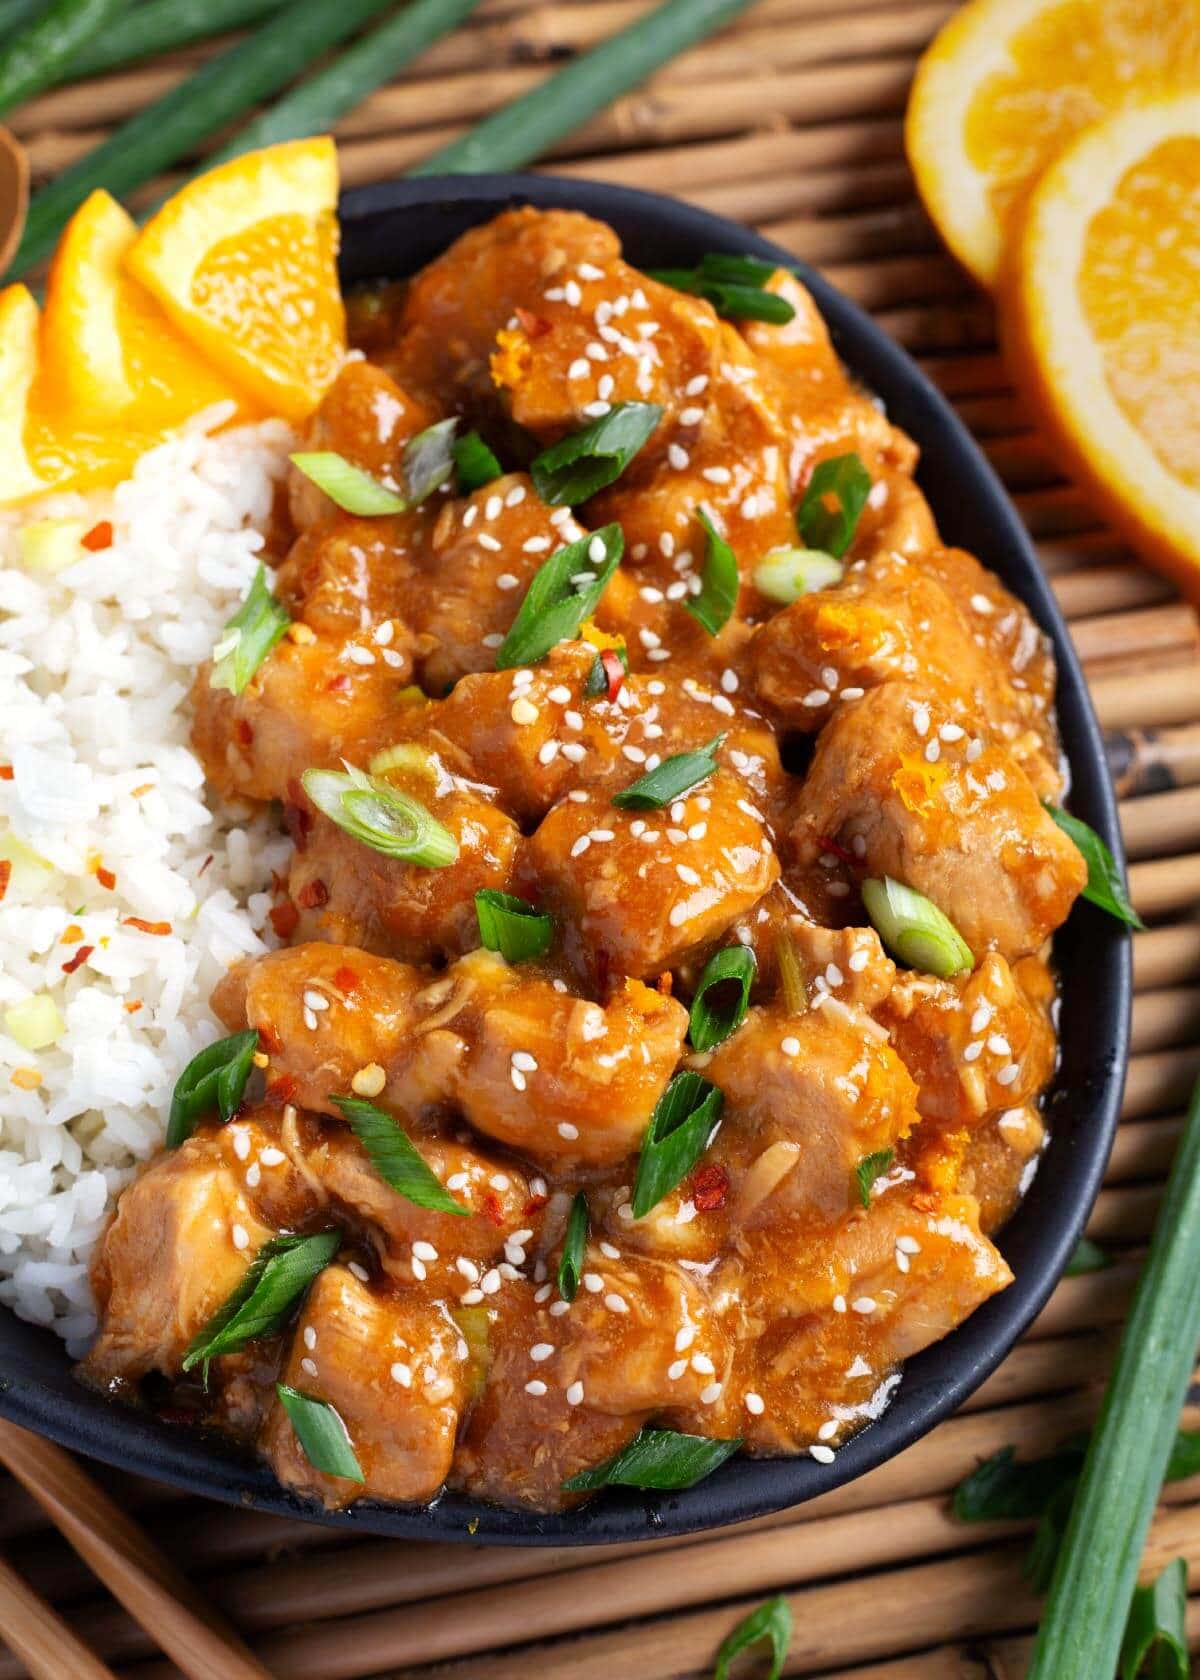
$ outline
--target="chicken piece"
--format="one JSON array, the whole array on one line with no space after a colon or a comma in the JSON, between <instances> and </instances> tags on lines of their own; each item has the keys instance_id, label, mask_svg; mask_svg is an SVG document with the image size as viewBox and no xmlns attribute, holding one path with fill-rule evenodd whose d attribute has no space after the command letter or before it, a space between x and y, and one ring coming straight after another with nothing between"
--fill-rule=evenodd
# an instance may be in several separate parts
<instances>
[{"instance_id":1,"label":"chicken piece","mask_svg":"<svg viewBox=\"0 0 1200 1680\"><path fill-rule=\"evenodd\" d=\"M738 1030L711 1054L692 1058L692 1064L725 1093L721 1128L707 1158L723 1166L731 1183L725 1216L747 1227L772 1223L790 1211L837 1218L860 1201L855 1169L864 1158L895 1145L917 1122L917 1090L900 1058L887 1042L885 1030L827 992L821 1005L795 1015L779 1003L752 1008Z\"/></svg>"},{"instance_id":2,"label":"chicken piece","mask_svg":"<svg viewBox=\"0 0 1200 1680\"><path fill-rule=\"evenodd\" d=\"M648 1416L674 1403L702 1408L712 1403L728 1354L705 1295L681 1267L657 1259L625 1255L614 1261L592 1248L585 1257L584 1284L566 1313L557 1314L522 1287L505 1288L499 1296L487 1382L463 1434L453 1480L476 1495L553 1510L574 1502L562 1489L563 1480L617 1452Z\"/></svg>"},{"instance_id":3,"label":"chicken piece","mask_svg":"<svg viewBox=\"0 0 1200 1680\"><path fill-rule=\"evenodd\" d=\"M945 1130L976 1127L990 1114L1026 1104L1044 1088L1055 1066L1056 1044L1051 1013L1055 996L1054 981L1045 963L1036 957L1023 958L1012 970L1002 956L990 952L971 975L950 980L912 973L904 974L892 992L880 1016L920 1089L918 1105L923 1116ZM919 1155L925 1127L914 1140Z\"/></svg>"},{"instance_id":4,"label":"chicken piece","mask_svg":"<svg viewBox=\"0 0 1200 1680\"><path fill-rule=\"evenodd\" d=\"M258 1216L253 1195L245 1187L229 1142L206 1132L195 1135L179 1148L158 1155L125 1190L97 1250L91 1273L101 1319L100 1334L78 1369L83 1381L100 1388L136 1381L152 1370L175 1376L191 1341L240 1284L257 1250L277 1233Z\"/></svg>"},{"instance_id":5,"label":"chicken piece","mask_svg":"<svg viewBox=\"0 0 1200 1680\"><path fill-rule=\"evenodd\" d=\"M1011 1217L1038 1169L1039 1158L1047 1139L1045 1122L1036 1105L1029 1104L1003 1110L985 1121L969 1134L960 1172L960 1187L977 1197L981 1230L990 1235Z\"/></svg>"},{"instance_id":6,"label":"chicken piece","mask_svg":"<svg viewBox=\"0 0 1200 1680\"><path fill-rule=\"evenodd\" d=\"M845 1006L871 1013L889 996L896 981L896 965L888 958L873 927L829 928L806 922L795 916L789 918L785 931L798 962L800 976L809 1005L819 1005L824 996L831 995Z\"/></svg>"},{"instance_id":7,"label":"chicken piece","mask_svg":"<svg viewBox=\"0 0 1200 1680\"><path fill-rule=\"evenodd\" d=\"M351 837L326 817L317 814L302 846L294 852L288 876L288 892L299 913L296 931L299 940L326 940L419 964L472 949L479 941L474 895L480 889L508 890L515 864L521 832L484 792L449 775L433 754L425 765L415 772L392 771L387 779L422 803L459 843L458 857L446 867L432 868L390 857Z\"/></svg>"},{"instance_id":8,"label":"chicken piece","mask_svg":"<svg viewBox=\"0 0 1200 1680\"><path fill-rule=\"evenodd\" d=\"M194 712L192 742L212 786L223 796L284 800L307 768L340 768L342 759L364 765L374 752L394 738L398 693L411 678L411 666L402 655L397 668L377 660L365 641L295 640L289 635L278 644L240 695L210 687L208 665L198 671L191 696ZM355 655L372 654L368 665Z\"/></svg>"},{"instance_id":9,"label":"chicken piece","mask_svg":"<svg viewBox=\"0 0 1200 1680\"><path fill-rule=\"evenodd\" d=\"M818 1440L836 1443L881 1413L896 1379L895 1366L951 1332L983 1302L1013 1281L1006 1262L978 1227L976 1203L970 1196L915 1193L899 1184L876 1196L868 1214L858 1210L846 1217L832 1234L825 1232L810 1264L798 1263L794 1231L774 1239L768 1229L730 1286L744 1316L736 1358L716 1409L676 1409L668 1416L671 1426L689 1431L742 1434L753 1453L795 1452ZM748 1389L762 1401L761 1407L744 1405Z\"/></svg>"},{"instance_id":10,"label":"chicken piece","mask_svg":"<svg viewBox=\"0 0 1200 1680\"><path fill-rule=\"evenodd\" d=\"M770 281L768 289L785 298L794 308L793 320L780 325L747 321L741 327L742 336L762 367L777 383L779 405L785 413L793 440L793 486L806 482L814 459L855 451L871 469L881 462L911 474L918 456L915 443L889 423L880 405L852 384L834 350L827 327L810 294L795 276L781 269Z\"/></svg>"},{"instance_id":11,"label":"chicken piece","mask_svg":"<svg viewBox=\"0 0 1200 1680\"><path fill-rule=\"evenodd\" d=\"M409 1078L414 1087L429 1089L449 1078L449 1094L474 1128L539 1162L564 1171L568 1164L592 1167L614 1165L635 1151L656 1102L673 1074L687 1026L687 1012L676 1002L632 979L617 988L605 1006L572 995L525 966L514 969L493 953L480 950L452 965L436 1027L418 1031Z\"/></svg>"},{"instance_id":12,"label":"chicken piece","mask_svg":"<svg viewBox=\"0 0 1200 1680\"><path fill-rule=\"evenodd\" d=\"M654 976L682 961L686 954L719 938L773 883L780 870L761 814L747 799L738 776L722 770L664 810L637 811L618 808L600 791L575 791L551 810L527 844L521 874L531 896L561 917L564 951L582 972Z\"/></svg>"},{"instance_id":13,"label":"chicken piece","mask_svg":"<svg viewBox=\"0 0 1200 1680\"><path fill-rule=\"evenodd\" d=\"M858 860L867 876L891 876L925 895L951 919L978 959L991 948L1012 960L1035 951L1064 920L1088 876L1082 855L1043 808L1026 775L1005 749L958 723L916 686L889 682L852 704L842 706L820 735L811 769L796 801L791 836L801 863L811 867L830 840Z\"/></svg>"},{"instance_id":14,"label":"chicken piece","mask_svg":"<svg viewBox=\"0 0 1200 1680\"><path fill-rule=\"evenodd\" d=\"M342 513L309 525L295 542L275 575L274 592L287 606L293 618L301 620L318 635L336 640L371 631L364 645L374 652L376 660L396 670L392 656L399 655L412 670L414 638L404 619L411 590L412 550L420 545L431 521L422 508L406 514L360 518ZM384 660L378 639L381 634L390 656Z\"/></svg>"},{"instance_id":15,"label":"chicken piece","mask_svg":"<svg viewBox=\"0 0 1200 1680\"><path fill-rule=\"evenodd\" d=\"M273 1402L258 1444L282 1484L301 1494L319 1497L328 1509L337 1509L362 1496L399 1501L427 1501L440 1489L450 1470L459 1418L466 1400L469 1363L467 1344L447 1310L410 1294L373 1291L344 1267L333 1264L321 1272L309 1290L296 1328L281 1380L304 1395L332 1406L341 1418L364 1476L363 1484L319 1471L308 1461L281 1401Z\"/></svg>"},{"instance_id":16,"label":"chicken piece","mask_svg":"<svg viewBox=\"0 0 1200 1680\"><path fill-rule=\"evenodd\" d=\"M355 1077L365 1068L387 1067L404 1057L419 1014L419 995L425 982L417 969L372 955L351 946L315 942L275 951L237 966L215 989L211 1006L230 1030L258 1029L263 1050L272 1058L267 1091L274 1101L341 1116L333 1098L353 1094ZM383 1095L380 1106L391 1106Z\"/></svg>"},{"instance_id":17,"label":"chicken piece","mask_svg":"<svg viewBox=\"0 0 1200 1680\"><path fill-rule=\"evenodd\" d=\"M310 421L301 447L305 451L330 451L343 456L393 490L400 490L399 469L405 443L439 418L439 408L415 400L382 369L363 359L347 360ZM291 468L288 485L289 508L295 527L301 531L330 517L336 506L298 467Z\"/></svg>"}]
</instances>

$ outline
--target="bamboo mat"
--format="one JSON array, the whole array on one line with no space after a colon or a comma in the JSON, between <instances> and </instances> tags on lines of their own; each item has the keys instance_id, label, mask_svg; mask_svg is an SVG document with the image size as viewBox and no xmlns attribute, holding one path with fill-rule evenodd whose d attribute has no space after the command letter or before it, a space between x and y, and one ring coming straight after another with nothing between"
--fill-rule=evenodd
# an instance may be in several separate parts
<instances>
[{"instance_id":1,"label":"bamboo mat","mask_svg":"<svg viewBox=\"0 0 1200 1680\"><path fill-rule=\"evenodd\" d=\"M809 1506L742 1528L634 1549L528 1551L357 1540L302 1524L207 1504L100 1469L100 1478L243 1633L272 1672L289 1680L350 1680L377 1674L416 1680L687 1680L708 1674L718 1641L758 1598L788 1590L797 1630L786 1672L846 1680L1019 1680L1038 1608L1019 1572L1025 1537L1011 1525L961 1527L950 1517L945 1495L979 1459L1012 1442L1030 1455L1054 1446L1091 1417L1200 1059L1200 624L1170 586L1143 568L1055 469L1006 381L990 306L947 258L917 200L902 156L901 117L916 55L954 6L943 0L830 7L827 0L759 0L733 29L692 52L588 125L551 162L560 172L650 186L751 224L821 269L908 348L952 401L1013 493L1074 633L1111 746L1136 903L1151 928L1136 937L1133 1049L1123 1124L1089 1234L1117 1259L1112 1269L1062 1283L1033 1329L962 1413L889 1465ZM402 78L369 100L341 126L343 176L349 186L397 174L480 116L534 85L547 66L640 15L647 0L568 0L550 7L486 0L473 23L432 49ZM109 1599L16 1483L5 1482L0 1500L0 1547L92 1650L126 1680L163 1680L172 1673L145 1632ZM207 47L38 99L14 117L40 179L60 169L215 49ZM1200 1589L1200 1479L1171 1489L1151 1535L1147 1569L1183 1553ZM26 1671L0 1647L0 1680ZM1200 1591L1189 1624L1200 1649Z\"/></svg>"}]
</instances>

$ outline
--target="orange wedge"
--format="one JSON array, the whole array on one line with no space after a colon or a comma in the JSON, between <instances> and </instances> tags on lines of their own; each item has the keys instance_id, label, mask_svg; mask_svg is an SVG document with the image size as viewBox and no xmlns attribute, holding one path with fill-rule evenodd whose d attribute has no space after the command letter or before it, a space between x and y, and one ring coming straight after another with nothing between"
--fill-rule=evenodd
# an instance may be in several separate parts
<instances>
[{"instance_id":1,"label":"orange wedge","mask_svg":"<svg viewBox=\"0 0 1200 1680\"><path fill-rule=\"evenodd\" d=\"M299 421L311 413L337 372L345 351L345 320L336 271L337 164L333 141L325 137L282 144L239 157L197 178L172 197L146 227L128 254L127 266L207 360L255 396L266 410Z\"/></svg>"},{"instance_id":2,"label":"orange wedge","mask_svg":"<svg viewBox=\"0 0 1200 1680\"><path fill-rule=\"evenodd\" d=\"M43 382L65 424L77 419L118 418L144 432L164 431L212 405L232 398L248 416L250 405L231 381L207 362L178 331L148 291L124 269L125 259L138 237L135 223L107 193L97 190L75 213L61 238L49 273L41 338Z\"/></svg>"},{"instance_id":3,"label":"orange wedge","mask_svg":"<svg viewBox=\"0 0 1200 1680\"><path fill-rule=\"evenodd\" d=\"M997 282L1004 246L1038 177L1079 131L1130 103L1195 90L1200 84L1200 14L1196 0L970 0L943 29L918 65L905 125L907 149L922 198L948 245L985 286Z\"/></svg>"},{"instance_id":4,"label":"orange wedge","mask_svg":"<svg viewBox=\"0 0 1200 1680\"><path fill-rule=\"evenodd\" d=\"M1030 198L1001 305L1006 340L1018 382L1075 473L1144 554L1200 597L1200 97L1199 91L1132 107L1083 132L1044 175Z\"/></svg>"},{"instance_id":5,"label":"orange wedge","mask_svg":"<svg viewBox=\"0 0 1200 1680\"><path fill-rule=\"evenodd\" d=\"M25 439L30 393L37 372L39 313L35 300L24 285L12 285L0 291L0 503L6 504L27 498L51 487L39 475L28 452Z\"/></svg>"}]
</instances>

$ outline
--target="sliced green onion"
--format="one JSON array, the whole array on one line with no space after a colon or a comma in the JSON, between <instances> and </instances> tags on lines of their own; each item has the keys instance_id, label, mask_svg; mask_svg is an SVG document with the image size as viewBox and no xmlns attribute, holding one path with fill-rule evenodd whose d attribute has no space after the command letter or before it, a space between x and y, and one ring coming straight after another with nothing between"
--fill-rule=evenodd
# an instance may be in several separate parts
<instances>
[{"instance_id":1,"label":"sliced green onion","mask_svg":"<svg viewBox=\"0 0 1200 1680\"><path fill-rule=\"evenodd\" d=\"M286 633L291 622L289 615L267 588L265 568L260 564L244 603L226 624L221 638L213 649L210 688L227 690L236 696L241 694L266 658Z\"/></svg>"},{"instance_id":2,"label":"sliced green onion","mask_svg":"<svg viewBox=\"0 0 1200 1680\"><path fill-rule=\"evenodd\" d=\"M671 756L623 790L612 797L612 803L619 808L641 810L658 809L680 797L712 775L717 768L716 753L726 737L722 731L703 748Z\"/></svg>"},{"instance_id":3,"label":"sliced green onion","mask_svg":"<svg viewBox=\"0 0 1200 1680\"><path fill-rule=\"evenodd\" d=\"M573 1301L577 1292L582 1270L588 1235L588 1206L585 1193L579 1190L574 1198L567 1224L557 1271L557 1284L559 1292L564 1300Z\"/></svg>"},{"instance_id":4,"label":"sliced green onion","mask_svg":"<svg viewBox=\"0 0 1200 1680\"><path fill-rule=\"evenodd\" d=\"M300 780L313 805L352 837L384 854L421 867L440 868L453 864L459 855L458 841L418 800L378 777L369 776L347 764L344 773L312 769L303 772Z\"/></svg>"},{"instance_id":5,"label":"sliced green onion","mask_svg":"<svg viewBox=\"0 0 1200 1680\"><path fill-rule=\"evenodd\" d=\"M690 1488L711 1474L738 1450L742 1443L740 1438L718 1440L661 1429L644 1428L624 1449L603 1463L573 1476L562 1484L564 1490L576 1492L589 1491L616 1485L667 1491Z\"/></svg>"},{"instance_id":6,"label":"sliced green onion","mask_svg":"<svg viewBox=\"0 0 1200 1680\"><path fill-rule=\"evenodd\" d=\"M502 474L501 464L492 451L477 432L473 431L454 441L452 451L460 490L465 496L484 486Z\"/></svg>"},{"instance_id":7,"label":"sliced green onion","mask_svg":"<svg viewBox=\"0 0 1200 1680\"><path fill-rule=\"evenodd\" d=\"M856 1165L855 1172L860 1202L865 1209L870 1207L872 1187L877 1178L887 1173L893 1163L895 1151L889 1147L862 1157Z\"/></svg>"},{"instance_id":8,"label":"sliced green onion","mask_svg":"<svg viewBox=\"0 0 1200 1680\"><path fill-rule=\"evenodd\" d=\"M1105 1251L1089 1239L1083 1237L1078 1244L1064 1271L1064 1276L1071 1277L1084 1275L1111 1267L1113 1261Z\"/></svg>"},{"instance_id":9,"label":"sliced green onion","mask_svg":"<svg viewBox=\"0 0 1200 1680\"><path fill-rule=\"evenodd\" d=\"M1114 1673L1147 1533L1176 1438L1177 1419L1188 1390L1200 1331L1200 1084L1193 1093L1186 1122L1084 1464L1026 1680L1091 1680Z\"/></svg>"},{"instance_id":10,"label":"sliced green onion","mask_svg":"<svg viewBox=\"0 0 1200 1680\"><path fill-rule=\"evenodd\" d=\"M772 324L785 324L794 318L794 307L783 297L764 289L777 269L772 264L753 258L721 253L708 253L693 269L672 269L650 270L651 277L678 290L702 297L724 318L760 320Z\"/></svg>"},{"instance_id":11,"label":"sliced green onion","mask_svg":"<svg viewBox=\"0 0 1200 1680\"><path fill-rule=\"evenodd\" d=\"M1120 1680L1137 1680L1143 1673L1151 1680L1188 1680L1191 1672L1186 1623L1188 1600L1188 1573L1185 1559L1178 1557L1171 1560L1153 1583L1135 1588L1127 1622L1120 1658Z\"/></svg>"},{"instance_id":12,"label":"sliced green onion","mask_svg":"<svg viewBox=\"0 0 1200 1680\"><path fill-rule=\"evenodd\" d=\"M616 403L607 414L540 453L531 464L530 471L536 491L544 504L577 506L616 480L653 433L664 412L659 404L641 402Z\"/></svg>"},{"instance_id":13,"label":"sliced green onion","mask_svg":"<svg viewBox=\"0 0 1200 1680\"><path fill-rule=\"evenodd\" d=\"M409 504L402 495L386 487L370 474L334 451L294 452L290 457L291 462L339 507L356 516L369 517L403 513Z\"/></svg>"},{"instance_id":14,"label":"sliced green onion","mask_svg":"<svg viewBox=\"0 0 1200 1680\"><path fill-rule=\"evenodd\" d=\"M408 441L402 455L401 478L409 506L416 506L450 481L455 469L454 434L458 424L457 418L451 417L427 427Z\"/></svg>"},{"instance_id":15,"label":"sliced green onion","mask_svg":"<svg viewBox=\"0 0 1200 1680\"><path fill-rule=\"evenodd\" d=\"M728 621L736 605L739 591L739 574L737 560L731 547L715 528L707 513L701 508L697 514L706 532L706 551L700 594L685 598L682 605L711 635L717 635Z\"/></svg>"},{"instance_id":16,"label":"sliced green onion","mask_svg":"<svg viewBox=\"0 0 1200 1680\"><path fill-rule=\"evenodd\" d=\"M172 1097L165 1142L168 1149L177 1148L191 1135L198 1120L216 1110L223 1122L231 1119L240 1106L258 1048L259 1036L255 1029L221 1039L198 1053L186 1066L175 1085Z\"/></svg>"},{"instance_id":17,"label":"sliced green onion","mask_svg":"<svg viewBox=\"0 0 1200 1680\"><path fill-rule=\"evenodd\" d=\"M91 527L89 522L65 518L33 520L18 529L17 538L23 568L27 571L54 574L81 559L84 552L82 540Z\"/></svg>"},{"instance_id":18,"label":"sliced green onion","mask_svg":"<svg viewBox=\"0 0 1200 1680\"><path fill-rule=\"evenodd\" d=\"M894 957L912 968L946 979L974 968L974 956L954 925L928 898L890 877L864 880L861 887L861 895L871 921L885 945Z\"/></svg>"},{"instance_id":19,"label":"sliced green onion","mask_svg":"<svg viewBox=\"0 0 1200 1680\"><path fill-rule=\"evenodd\" d=\"M707 253L701 258L698 268L701 275L711 279L762 288L769 284L775 273L779 271L780 265L761 259L735 253Z\"/></svg>"},{"instance_id":20,"label":"sliced green onion","mask_svg":"<svg viewBox=\"0 0 1200 1680\"><path fill-rule=\"evenodd\" d=\"M732 1034L745 1018L757 967L756 954L748 947L737 943L713 954L701 974L690 1010L689 1035L692 1046L700 1053L712 1050Z\"/></svg>"},{"instance_id":21,"label":"sliced green onion","mask_svg":"<svg viewBox=\"0 0 1200 1680\"><path fill-rule=\"evenodd\" d=\"M724 1097L720 1089L690 1069L675 1075L655 1106L642 1141L631 1203L635 1218L642 1218L687 1176L708 1147L718 1126Z\"/></svg>"},{"instance_id":22,"label":"sliced green onion","mask_svg":"<svg viewBox=\"0 0 1200 1680\"><path fill-rule=\"evenodd\" d=\"M753 571L754 587L768 599L787 605L805 595L831 586L841 581L844 574L844 564L831 555L815 549L786 547L770 551Z\"/></svg>"},{"instance_id":23,"label":"sliced green onion","mask_svg":"<svg viewBox=\"0 0 1200 1680\"><path fill-rule=\"evenodd\" d=\"M541 956L548 948L554 936L554 919L523 898L494 889L481 889L475 893L475 904L481 940L487 949L500 952L510 964Z\"/></svg>"},{"instance_id":24,"label":"sliced green onion","mask_svg":"<svg viewBox=\"0 0 1200 1680\"><path fill-rule=\"evenodd\" d=\"M66 1028L53 997L47 993L33 995L8 1008L4 1015L5 1030L24 1050L34 1052L48 1047L58 1040Z\"/></svg>"},{"instance_id":25,"label":"sliced green onion","mask_svg":"<svg viewBox=\"0 0 1200 1680\"><path fill-rule=\"evenodd\" d=\"M321 1472L363 1484L365 1479L352 1445L344 1421L332 1405L304 1394L293 1387L280 1382L276 1384L276 1392L288 1415L300 1446L313 1468Z\"/></svg>"},{"instance_id":26,"label":"sliced green onion","mask_svg":"<svg viewBox=\"0 0 1200 1680\"><path fill-rule=\"evenodd\" d=\"M436 780L439 773L433 752L416 742L401 742L383 749L373 755L368 762L368 774L374 777L383 776L396 769Z\"/></svg>"},{"instance_id":27,"label":"sliced green onion","mask_svg":"<svg viewBox=\"0 0 1200 1680\"><path fill-rule=\"evenodd\" d=\"M737 1624L718 1649L713 1680L728 1680L730 1663L742 1652L761 1642L768 1642L771 1650L770 1666L760 1680L780 1680L793 1633L793 1617L785 1596L780 1594L763 1603Z\"/></svg>"},{"instance_id":28,"label":"sliced green onion","mask_svg":"<svg viewBox=\"0 0 1200 1680\"><path fill-rule=\"evenodd\" d=\"M840 558L849 546L871 488L870 476L857 454L850 453L821 461L813 471L797 514L797 525L802 539L810 547ZM828 496L834 496L838 505L835 511L827 505Z\"/></svg>"},{"instance_id":29,"label":"sliced green onion","mask_svg":"<svg viewBox=\"0 0 1200 1680\"><path fill-rule=\"evenodd\" d=\"M338 1096L333 1099L342 1112L381 1178L393 1189L411 1203L427 1210L464 1216L471 1213L447 1191L395 1119L370 1102L360 1098Z\"/></svg>"},{"instance_id":30,"label":"sliced green onion","mask_svg":"<svg viewBox=\"0 0 1200 1680\"><path fill-rule=\"evenodd\" d=\"M490 1339L490 1319L487 1307L479 1305L460 1305L451 1309L451 1316L457 1324L468 1347L467 1374L467 1391L469 1399L477 1399L485 1387L491 1358Z\"/></svg>"},{"instance_id":31,"label":"sliced green onion","mask_svg":"<svg viewBox=\"0 0 1200 1680\"><path fill-rule=\"evenodd\" d=\"M623 678L629 674L629 663L627 650L623 645L615 648L604 649L596 655L584 686L584 696L589 699L604 696L612 700L619 691Z\"/></svg>"},{"instance_id":32,"label":"sliced green onion","mask_svg":"<svg viewBox=\"0 0 1200 1680\"><path fill-rule=\"evenodd\" d=\"M775 959L780 990L788 1013L794 1016L803 1013L807 1007L807 998L804 979L798 954L793 940L786 933L780 935L775 947Z\"/></svg>"},{"instance_id":33,"label":"sliced green onion","mask_svg":"<svg viewBox=\"0 0 1200 1680\"><path fill-rule=\"evenodd\" d=\"M585 619L592 615L623 554L623 532L615 522L570 544L551 556L534 576L514 620L496 655L497 670L535 663L560 642L575 637Z\"/></svg>"},{"instance_id":34,"label":"sliced green onion","mask_svg":"<svg viewBox=\"0 0 1200 1680\"><path fill-rule=\"evenodd\" d=\"M181 1365L185 1372L202 1363L205 1383L212 1359L238 1351L252 1341L280 1329L318 1274L332 1261L342 1243L341 1231L329 1231L309 1236L279 1236L267 1242L257 1253L241 1283L189 1344Z\"/></svg>"},{"instance_id":35,"label":"sliced green onion","mask_svg":"<svg viewBox=\"0 0 1200 1680\"><path fill-rule=\"evenodd\" d=\"M1200 1431L1178 1430L1172 1447L1164 1480L1168 1482L1184 1480L1200 1472Z\"/></svg>"},{"instance_id":36,"label":"sliced green onion","mask_svg":"<svg viewBox=\"0 0 1200 1680\"><path fill-rule=\"evenodd\" d=\"M1006 1446L981 1463L960 1482L954 1492L952 1509L959 1521L1028 1520L1042 1515L1051 1499L1064 1485L1074 1487L1086 1451L1087 1437L1083 1436L1071 1440L1053 1453L1031 1461L1017 1460L1014 1447Z\"/></svg>"},{"instance_id":37,"label":"sliced green onion","mask_svg":"<svg viewBox=\"0 0 1200 1680\"><path fill-rule=\"evenodd\" d=\"M1143 929L1144 923L1130 902L1122 876L1110 849L1090 825L1048 801L1043 801L1045 808L1059 828L1072 840L1087 864L1088 880L1081 896L1135 929Z\"/></svg>"}]
</instances>

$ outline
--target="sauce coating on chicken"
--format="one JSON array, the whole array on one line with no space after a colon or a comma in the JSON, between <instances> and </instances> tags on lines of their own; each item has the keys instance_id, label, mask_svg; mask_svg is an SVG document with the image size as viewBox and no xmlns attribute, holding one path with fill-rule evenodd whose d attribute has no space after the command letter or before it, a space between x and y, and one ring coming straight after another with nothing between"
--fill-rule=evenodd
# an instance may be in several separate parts
<instances>
[{"instance_id":1,"label":"sauce coating on chicken","mask_svg":"<svg viewBox=\"0 0 1200 1680\"><path fill-rule=\"evenodd\" d=\"M552 1511L577 1499L564 1482L618 1452L647 1425L825 1460L886 1405L904 1359L946 1334L1012 1277L991 1236L1012 1210L1044 1140L1037 1106L1057 1056L1048 942L1087 880L1085 862L1042 805L1061 793L1051 650L1026 610L966 552L944 548L914 478L915 448L845 376L809 296L788 273L766 283L793 308L787 323L740 322L629 267L611 230L574 213L518 209L472 231L414 279L356 305L365 357L347 361L304 441L398 486L407 444L444 418L481 433L505 470L465 494L452 477L405 512L348 513L298 470L289 485L290 545L272 585L292 624L239 694L196 676L194 743L219 793L278 803L294 848L272 917L281 948L230 972L213 1003L231 1033L257 1031L260 1071L228 1123L211 1114L126 1188L94 1264L103 1327L81 1374L117 1393L139 1391L255 1445L287 1486L337 1507L361 1495L426 1502L447 1484L499 1503ZM184 1356L272 1238L331 1230L343 1244L284 1320L200 1372ZM532 582L557 552L615 521L625 553L591 614L526 663L496 663ZM870 484L831 582L786 604L760 587L763 563L801 545L795 516L818 466L851 456ZM350 765L417 803L451 839L437 866L382 848L310 796L305 773ZM538 454L631 403L659 406L653 430L612 481L572 507L541 499ZM892 959L863 906L863 882L887 879L914 890L953 922L972 962L940 976ZM720 1093L719 1121L648 1207L636 1206L650 1123L686 1072ZM397 1127L458 1209L424 1205L385 1176L340 1103L355 1095ZM693 1002L705 963L727 947L754 956L734 1028L699 1050ZM545 948L519 961L484 947L479 892L515 895L552 922ZM314 1465L276 1383L336 1411L364 1480ZM720 624L701 621L715 532L737 559L736 599ZM660 801L622 796L681 754L705 761ZM573 1294L558 1269L580 1195L587 1211Z\"/></svg>"}]
</instances>

